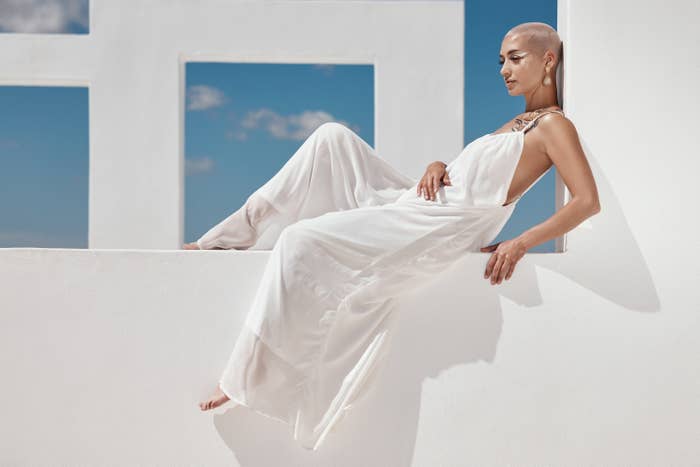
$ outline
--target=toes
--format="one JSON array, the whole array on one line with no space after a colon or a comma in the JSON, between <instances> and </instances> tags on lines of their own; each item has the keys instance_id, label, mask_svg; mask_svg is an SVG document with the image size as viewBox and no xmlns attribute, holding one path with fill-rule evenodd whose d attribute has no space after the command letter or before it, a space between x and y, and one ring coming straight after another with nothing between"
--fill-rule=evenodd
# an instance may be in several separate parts
<instances>
[{"instance_id":1,"label":"toes","mask_svg":"<svg viewBox=\"0 0 700 467\"><path fill-rule=\"evenodd\" d=\"M225 394L223 396L217 397L217 395L211 397L209 400L199 403L199 406L202 411L210 410L219 406L230 400Z\"/></svg>"}]
</instances>

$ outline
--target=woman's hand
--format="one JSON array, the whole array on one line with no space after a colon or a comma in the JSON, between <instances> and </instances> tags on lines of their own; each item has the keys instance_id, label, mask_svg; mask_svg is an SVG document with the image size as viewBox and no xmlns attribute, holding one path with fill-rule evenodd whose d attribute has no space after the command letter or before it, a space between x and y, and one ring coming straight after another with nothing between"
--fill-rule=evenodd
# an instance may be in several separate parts
<instances>
[{"instance_id":1,"label":"woman's hand","mask_svg":"<svg viewBox=\"0 0 700 467\"><path fill-rule=\"evenodd\" d=\"M426 200L435 200L435 195L441 185L441 183L445 185L452 185L446 170L446 164L440 161L436 161L428 165L425 173L417 185L417 196L424 196Z\"/></svg>"},{"instance_id":2,"label":"woman's hand","mask_svg":"<svg viewBox=\"0 0 700 467\"><path fill-rule=\"evenodd\" d=\"M491 245L480 249L481 252L494 252L487 264L484 277L487 279L491 276L491 284L500 283L505 279L509 279L512 275L516 264L524 255L526 251L526 247L521 241L516 238Z\"/></svg>"}]
</instances>

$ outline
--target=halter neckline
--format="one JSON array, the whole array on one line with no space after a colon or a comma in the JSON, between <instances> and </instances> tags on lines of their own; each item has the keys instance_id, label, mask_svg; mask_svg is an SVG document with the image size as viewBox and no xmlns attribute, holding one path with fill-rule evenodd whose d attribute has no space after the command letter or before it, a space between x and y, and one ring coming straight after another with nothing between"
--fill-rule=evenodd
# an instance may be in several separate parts
<instances>
[{"instance_id":1,"label":"halter neckline","mask_svg":"<svg viewBox=\"0 0 700 467\"><path fill-rule=\"evenodd\" d=\"M523 129L516 131L493 133L489 133L483 136L497 136L514 134L517 135L523 135L523 139L526 132L540 117L549 113L559 113L564 115L563 110L555 109L541 113L531 120L527 124ZM550 171L548 169L537 177L537 179L528 186L522 193L509 203L501 206L503 208L514 208L515 204L547 173ZM521 146L521 151L518 156L517 163L523 158L524 147ZM513 173L508 180L508 188L512 183L515 173L515 167Z\"/></svg>"},{"instance_id":2,"label":"halter neckline","mask_svg":"<svg viewBox=\"0 0 700 467\"><path fill-rule=\"evenodd\" d=\"M552 113L559 113L564 116L564 110L554 109L549 111L541 113L535 117L530 121L521 129L522 130L491 133L488 133L484 136L494 136L506 134L523 134L541 117L547 114Z\"/></svg>"}]
</instances>

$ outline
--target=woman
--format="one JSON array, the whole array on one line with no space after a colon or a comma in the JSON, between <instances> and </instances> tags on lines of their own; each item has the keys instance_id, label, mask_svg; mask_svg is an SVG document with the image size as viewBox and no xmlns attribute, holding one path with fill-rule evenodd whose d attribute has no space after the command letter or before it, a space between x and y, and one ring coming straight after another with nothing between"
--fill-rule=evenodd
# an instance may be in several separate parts
<instances>
[{"instance_id":1,"label":"woman","mask_svg":"<svg viewBox=\"0 0 700 467\"><path fill-rule=\"evenodd\" d=\"M510 30L503 39L500 54L501 72L510 95L524 95L527 110L494 132L472 141L451 163L432 162L418 182L402 174L375 154L371 147L347 127L333 122L321 125L273 178L251 195L242 208L211 229L195 243L184 245L186 249L245 249L253 245L268 228L282 226L245 323L226 368L213 395L199 404L201 410L209 410L230 400L293 426L295 439L305 448L316 449L363 389L368 376L386 347L389 317L399 295L425 283L470 251L492 252L484 274L494 285L512 277L515 266L528 249L562 235L599 211L597 188L575 129L557 104L556 70L560 60L561 42L555 30L543 23L524 23ZM518 199L555 164L573 198L549 219L515 238L488 246L508 220Z\"/></svg>"}]
</instances>

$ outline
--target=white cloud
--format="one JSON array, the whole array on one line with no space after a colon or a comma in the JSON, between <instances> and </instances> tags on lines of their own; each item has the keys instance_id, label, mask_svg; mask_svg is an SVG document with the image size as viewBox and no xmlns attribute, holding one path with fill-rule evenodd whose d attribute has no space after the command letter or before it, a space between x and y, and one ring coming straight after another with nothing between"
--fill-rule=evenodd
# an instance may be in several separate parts
<instances>
[{"instance_id":1,"label":"white cloud","mask_svg":"<svg viewBox=\"0 0 700 467\"><path fill-rule=\"evenodd\" d=\"M26 33L63 33L68 32L70 23L76 23L86 28L89 28L88 0L0 0L0 30L7 32Z\"/></svg>"},{"instance_id":2,"label":"white cloud","mask_svg":"<svg viewBox=\"0 0 700 467\"><path fill-rule=\"evenodd\" d=\"M192 175L197 174L206 173L212 170L214 166L214 161L209 157L198 157L200 158L185 159L185 171L186 175Z\"/></svg>"},{"instance_id":3,"label":"white cloud","mask_svg":"<svg viewBox=\"0 0 700 467\"><path fill-rule=\"evenodd\" d=\"M191 110L195 111L208 109L221 106L226 102L226 95L220 90L211 86L201 85L189 86L187 92L187 110Z\"/></svg>"},{"instance_id":4,"label":"white cloud","mask_svg":"<svg viewBox=\"0 0 700 467\"><path fill-rule=\"evenodd\" d=\"M247 131L260 128L267 132L276 139L301 140L305 140L317 127L326 122L336 121L350 127L348 123L338 120L328 113L320 110L314 111L307 110L298 114L286 115L282 115L269 109L263 108L248 113L241 123L241 129L227 131L226 136L241 140L247 138ZM353 128L354 132L358 130Z\"/></svg>"},{"instance_id":5,"label":"white cloud","mask_svg":"<svg viewBox=\"0 0 700 467\"><path fill-rule=\"evenodd\" d=\"M235 139L241 141L245 140L249 137L248 136L246 132L241 130L227 130L225 134L226 138L229 139Z\"/></svg>"}]
</instances>

